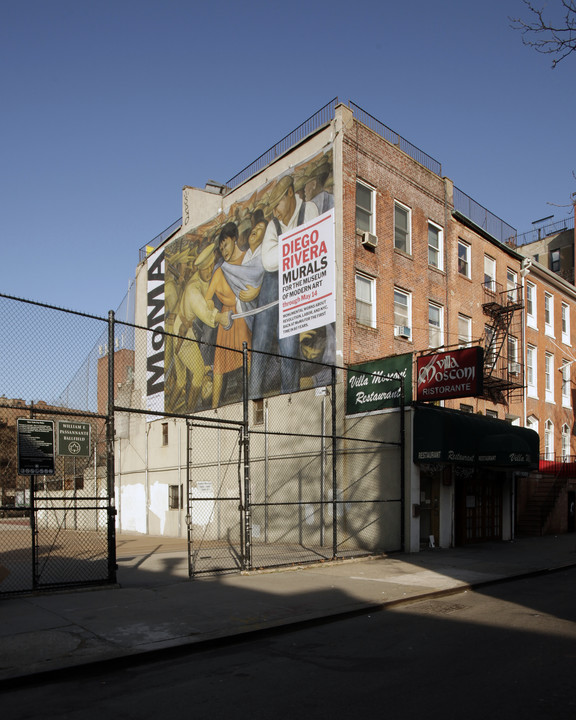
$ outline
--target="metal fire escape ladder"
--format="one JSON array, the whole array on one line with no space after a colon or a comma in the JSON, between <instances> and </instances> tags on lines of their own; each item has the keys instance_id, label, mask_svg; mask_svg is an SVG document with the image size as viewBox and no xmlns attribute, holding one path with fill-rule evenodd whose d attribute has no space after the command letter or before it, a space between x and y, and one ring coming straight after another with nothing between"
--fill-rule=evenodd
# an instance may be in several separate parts
<instances>
[{"instance_id":1,"label":"metal fire escape ladder","mask_svg":"<svg viewBox=\"0 0 576 720\"><path fill-rule=\"evenodd\" d=\"M484 363L484 397L495 403L508 404L512 392L523 387L523 367L518 361L520 354L513 358L508 357L509 353L508 341L514 324L519 315L518 313L523 307L521 296L521 287L514 287L503 292L499 284L492 280L484 283L484 297L483 310L490 320L487 324ZM521 333L517 332L516 343Z\"/></svg>"}]
</instances>

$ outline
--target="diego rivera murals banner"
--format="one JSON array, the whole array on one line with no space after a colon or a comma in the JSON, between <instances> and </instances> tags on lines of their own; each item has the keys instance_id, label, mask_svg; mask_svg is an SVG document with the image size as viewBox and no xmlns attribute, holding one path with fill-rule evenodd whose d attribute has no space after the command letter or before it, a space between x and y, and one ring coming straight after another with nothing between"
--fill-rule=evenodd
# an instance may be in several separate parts
<instances>
[{"instance_id":1,"label":"diego rivera murals banner","mask_svg":"<svg viewBox=\"0 0 576 720\"><path fill-rule=\"evenodd\" d=\"M147 311L148 342L147 353L147 410L188 413L240 401L242 386L243 343L249 348L249 393L252 400L330 383L330 369L323 366L335 363L335 249L332 148L312 157L232 205L227 213L222 213L170 242L148 258Z\"/></svg>"}]
</instances>

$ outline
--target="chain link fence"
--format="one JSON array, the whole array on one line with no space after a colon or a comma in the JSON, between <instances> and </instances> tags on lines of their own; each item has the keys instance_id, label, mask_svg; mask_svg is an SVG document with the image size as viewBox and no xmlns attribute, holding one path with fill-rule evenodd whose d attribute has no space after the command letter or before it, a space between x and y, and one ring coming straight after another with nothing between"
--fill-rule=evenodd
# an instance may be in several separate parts
<instances>
[{"instance_id":1,"label":"chain link fence","mask_svg":"<svg viewBox=\"0 0 576 720\"><path fill-rule=\"evenodd\" d=\"M109 484L109 457L107 436L109 425L106 372L102 373L102 358L108 335L107 320L7 296L0 294L0 320L3 326L3 351L0 364L0 595L74 585L88 585L115 582L113 486ZM39 420L50 436L47 442L23 433ZM49 459L48 466L36 469L25 462L28 455L42 455Z\"/></svg>"},{"instance_id":2,"label":"chain link fence","mask_svg":"<svg viewBox=\"0 0 576 720\"><path fill-rule=\"evenodd\" d=\"M133 294L107 320L0 295L0 316L10 329L6 344L12 355L3 357L0 409L2 441L0 531L0 594L71 585L115 581L115 531L187 537L190 575L274 567L401 550L403 533L403 411L383 404L382 410L364 415L346 414L346 369L322 362L326 345L332 341L324 331L301 340L293 355L249 349L247 342L219 346L214 337L180 329L181 334L135 324ZM54 473L27 477L18 474L17 418L46 418L54 422L56 451ZM88 452L79 457L59 448L60 421L89 430ZM39 343L29 343L30 328L38 328Z\"/></svg>"}]
</instances>

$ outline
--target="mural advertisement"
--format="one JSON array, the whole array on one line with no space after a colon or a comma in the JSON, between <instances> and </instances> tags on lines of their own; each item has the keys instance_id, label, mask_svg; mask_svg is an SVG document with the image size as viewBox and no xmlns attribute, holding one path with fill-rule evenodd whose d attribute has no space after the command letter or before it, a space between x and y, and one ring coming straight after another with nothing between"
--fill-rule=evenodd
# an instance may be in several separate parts
<instances>
[{"instance_id":1,"label":"mural advertisement","mask_svg":"<svg viewBox=\"0 0 576 720\"><path fill-rule=\"evenodd\" d=\"M147 360L147 410L189 413L240 401L242 389L243 343L249 351L249 395L255 399L327 384L330 380L330 369L322 366L335 363L335 252L332 147L297 165L205 223L185 233L148 257L147 316L148 337Z\"/></svg>"}]
</instances>

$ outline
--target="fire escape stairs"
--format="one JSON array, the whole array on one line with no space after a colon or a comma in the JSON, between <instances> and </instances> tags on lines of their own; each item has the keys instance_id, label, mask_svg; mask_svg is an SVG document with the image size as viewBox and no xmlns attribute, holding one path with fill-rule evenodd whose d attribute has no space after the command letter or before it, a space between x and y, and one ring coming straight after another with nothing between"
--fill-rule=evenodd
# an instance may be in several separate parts
<instances>
[{"instance_id":1,"label":"fire escape stairs","mask_svg":"<svg viewBox=\"0 0 576 720\"><path fill-rule=\"evenodd\" d=\"M486 341L483 370L484 374L484 397L495 403L508 404L509 395L512 390L523 386L523 382L511 379L511 365L507 350L507 343L515 313L523 307L519 294L520 288L516 288L505 292L496 292L496 282L491 281L484 284L485 301L483 305L483 311L490 319ZM515 367L520 368L516 357L514 363ZM516 371L515 376L522 375Z\"/></svg>"}]
</instances>

